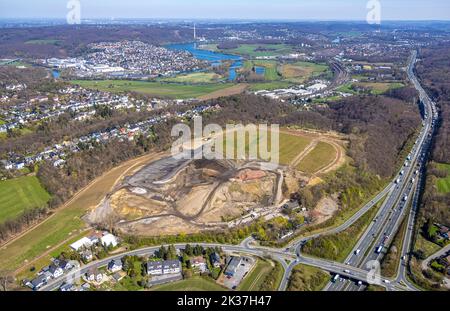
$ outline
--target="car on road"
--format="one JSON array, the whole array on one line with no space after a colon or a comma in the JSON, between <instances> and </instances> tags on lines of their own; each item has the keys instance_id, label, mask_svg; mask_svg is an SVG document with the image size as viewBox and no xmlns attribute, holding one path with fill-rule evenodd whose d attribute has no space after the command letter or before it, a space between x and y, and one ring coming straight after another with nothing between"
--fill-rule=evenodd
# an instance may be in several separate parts
<instances>
[{"instance_id":1,"label":"car on road","mask_svg":"<svg viewBox=\"0 0 450 311\"><path fill-rule=\"evenodd\" d=\"M358 255L359 254L361 250L359 249L358 249L355 251L355 255Z\"/></svg>"}]
</instances>

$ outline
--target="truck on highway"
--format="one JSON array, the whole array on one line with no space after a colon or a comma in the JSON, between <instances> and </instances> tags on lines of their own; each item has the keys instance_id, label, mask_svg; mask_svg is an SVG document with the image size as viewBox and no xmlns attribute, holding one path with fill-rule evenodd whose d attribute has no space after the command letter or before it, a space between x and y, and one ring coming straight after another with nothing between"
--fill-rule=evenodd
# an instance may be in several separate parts
<instances>
[{"instance_id":1,"label":"truck on highway","mask_svg":"<svg viewBox=\"0 0 450 311\"><path fill-rule=\"evenodd\" d=\"M383 245L381 245L377 247L376 252L378 254L380 254L383 249Z\"/></svg>"},{"instance_id":2,"label":"truck on highway","mask_svg":"<svg viewBox=\"0 0 450 311\"><path fill-rule=\"evenodd\" d=\"M336 274L332 279L331 281L334 283L339 280L340 276L339 274Z\"/></svg>"}]
</instances>

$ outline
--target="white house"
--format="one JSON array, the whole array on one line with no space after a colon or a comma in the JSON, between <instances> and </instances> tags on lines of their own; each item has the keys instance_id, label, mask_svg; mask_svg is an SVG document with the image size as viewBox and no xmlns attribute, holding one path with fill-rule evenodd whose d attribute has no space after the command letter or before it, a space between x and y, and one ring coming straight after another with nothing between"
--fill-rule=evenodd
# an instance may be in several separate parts
<instances>
[{"instance_id":1,"label":"white house","mask_svg":"<svg viewBox=\"0 0 450 311\"><path fill-rule=\"evenodd\" d=\"M58 266L51 264L48 271L51 273L53 278L57 278L63 275L64 274L64 270Z\"/></svg>"},{"instance_id":2,"label":"white house","mask_svg":"<svg viewBox=\"0 0 450 311\"><path fill-rule=\"evenodd\" d=\"M91 282L95 282L100 283L103 279L103 274L99 271L97 269L93 268L94 269L90 269L86 274L86 279Z\"/></svg>"},{"instance_id":3,"label":"white house","mask_svg":"<svg viewBox=\"0 0 450 311\"><path fill-rule=\"evenodd\" d=\"M70 245L70 248L76 251L78 251L83 248L88 248L92 246L93 245L91 240L89 238L85 237L83 237L83 238L75 242Z\"/></svg>"},{"instance_id":4,"label":"white house","mask_svg":"<svg viewBox=\"0 0 450 311\"><path fill-rule=\"evenodd\" d=\"M105 247L113 246L111 247L116 247L118 244L117 238L113 235L109 233L106 233L100 240L102 245L107 246Z\"/></svg>"},{"instance_id":5,"label":"white house","mask_svg":"<svg viewBox=\"0 0 450 311\"><path fill-rule=\"evenodd\" d=\"M108 270L112 272L117 272L121 270L122 270L122 264L121 260L112 260L108 265Z\"/></svg>"},{"instance_id":6,"label":"white house","mask_svg":"<svg viewBox=\"0 0 450 311\"><path fill-rule=\"evenodd\" d=\"M181 264L179 260L168 260L163 262L163 273L166 274L171 274L180 273L181 271Z\"/></svg>"}]
</instances>

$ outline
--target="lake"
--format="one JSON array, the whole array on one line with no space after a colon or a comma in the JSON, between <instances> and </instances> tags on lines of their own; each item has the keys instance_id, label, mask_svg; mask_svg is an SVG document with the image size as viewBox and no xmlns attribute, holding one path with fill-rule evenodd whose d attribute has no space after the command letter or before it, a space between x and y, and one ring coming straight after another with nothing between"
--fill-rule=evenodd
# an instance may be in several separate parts
<instances>
[{"instance_id":1,"label":"lake","mask_svg":"<svg viewBox=\"0 0 450 311\"><path fill-rule=\"evenodd\" d=\"M187 51L191 53L194 57L198 59L203 60L210 62L212 66L216 66L220 65L225 61L232 61L229 71L228 80L235 80L237 76L236 70L242 67L243 65L242 57L235 55L227 54L205 50L197 48L197 43L187 43L185 44L172 44L164 46L169 49Z\"/></svg>"}]
</instances>

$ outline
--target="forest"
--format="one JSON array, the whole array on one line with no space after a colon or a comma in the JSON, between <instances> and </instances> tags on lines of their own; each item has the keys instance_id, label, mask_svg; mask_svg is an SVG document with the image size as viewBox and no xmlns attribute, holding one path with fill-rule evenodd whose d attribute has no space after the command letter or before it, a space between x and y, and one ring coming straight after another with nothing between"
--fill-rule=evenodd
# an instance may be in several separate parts
<instances>
[{"instance_id":1,"label":"forest","mask_svg":"<svg viewBox=\"0 0 450 311\"><path fill-rule=\"evenodd\" d=\"M450 193L439 192L436 186L438 178L446 178L448 174L447 170L442 170L437 163L450 163L450 60L448 56L450 45L422 49L420 52L421 60L418 64L417 71L419 77L430 95L437 104L439 111L438 129L433 142L430 162L427 167L427 175L425 189L422 199L422 207L420 211L419 225L423 226L429 220L445 224L450 225Z\"/></svg>"}]
</instances>

